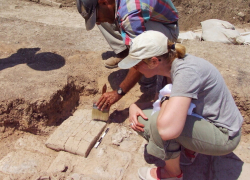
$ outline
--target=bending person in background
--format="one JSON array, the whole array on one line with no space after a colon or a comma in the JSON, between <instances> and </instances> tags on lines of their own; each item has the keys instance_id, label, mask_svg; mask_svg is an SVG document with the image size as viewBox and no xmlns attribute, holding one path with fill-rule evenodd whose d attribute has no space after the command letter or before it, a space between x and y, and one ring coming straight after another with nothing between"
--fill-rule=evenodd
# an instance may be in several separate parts
<instances>
[{"instance_id":1,"label":"bending person in background","mask_svg":"<svg viewBox=\"0 0 250 180\"><path fill-rule=\"evenodd\" d=\"M185 147L185 155L189 157L191 163L198 153L209 155L218 156L227 154L233 151L240 141L241 133L241 127L243 119L220 73L212 64L205 60L186 53L186 49L183 45L171 43L166 36L159 32L153 31L146 31L134 39L128 56L117 65L123 69L134 68L140 72L146 77L151 77L155 75L161 75L172 79L172 86L171 93L161 97L160 110L152 115L152 109L140 110L142 106L146 107L147 105L132 104L129 109L129 119L132 129L137 132L149 141L145 151L153 157L166 161L162 167L152 168L143 167L138 170L139 177L144 180L161 179L169 179L173 180L182 179L182 172L180 166L180 157L181 147ZM197 107L192 111L197 116L189 115L188 114L191 103Z\"/></svg>"},{"instance_id":2,"label":"bending person in background","mask_svg":"<svg viewBox=\"0 0 250 180\"><path fill-rule=\"evenodd\" d=\"M97 24L103 35L113 50L117 55L117 57L113 57L105 61L105 66L109 68L116 68L121 59L127 56L129 51L129 47L131 44L131 40L143 32L149 30L153 30L161 32L167 36L172 42L176 42L179 34L178 21L178 13L171 0L99 0L77 0L77 8L80 14L84 17L85 21L86 29L90 30L94 28L95 24ZM142 75L140 72L133 68L131 68L126 77L117 89L103 94L97 103L98 108L101 109L109 108L113 104L119 100L139 81ZM158 78L159 85L163 79Z\"/></svg>"}]
</instances>

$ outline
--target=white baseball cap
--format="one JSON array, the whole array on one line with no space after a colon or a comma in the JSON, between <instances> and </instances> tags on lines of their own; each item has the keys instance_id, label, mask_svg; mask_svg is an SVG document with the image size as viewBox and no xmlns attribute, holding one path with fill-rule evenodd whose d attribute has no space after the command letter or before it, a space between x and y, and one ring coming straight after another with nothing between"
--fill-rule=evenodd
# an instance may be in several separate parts
<instances>
[{"instance_id":1,"label":"white baseball cap","mask_svg":"<svg viewBox=\"0 0 250 180\"><path fill-rule=\"evenodd\" d=\"M147 59L155 56L159 56L164 54L168 52L168 39L163 33L156 31L149 30L142 33L133 39L132 42L131 47L130 45L129 55L120 62L119 61L118 66L122 69L128 69L134 66L140 62L144 59Z\"/></svg>"}]
</instances>

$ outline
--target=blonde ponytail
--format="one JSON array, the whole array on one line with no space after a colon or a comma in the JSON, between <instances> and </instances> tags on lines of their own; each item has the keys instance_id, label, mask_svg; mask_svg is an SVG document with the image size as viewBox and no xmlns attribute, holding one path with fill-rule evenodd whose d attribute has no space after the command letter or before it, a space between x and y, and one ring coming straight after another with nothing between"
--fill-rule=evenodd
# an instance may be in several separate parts
<instances>
[{"instance_id":1,"label":"blonde ponytail","mask_svg":"<svg viewBox=\"0 0 250 180\"><path fill-rule=\"evenodd\" d=\"M175 47L177 54L176 56L179 58L184 58L186 53L186 49L184 45L183 47L183 45L178 43L178 44L175 45Z\"/></svg>"},{"instance_id":2,"label":"blonde ponytail","mask_svg":"<svg viewBox=\"0 0 250 180\"><path fill-rule=\"evenodd\" d=\"M185 46L184 46L180 44L179 43L175 44L170 41L168 43L168 53L171 53L171 51L174 52L174 51L176 52L176 56L174 57L180 58L184 58L185 54L186 54L186 50Z\"/></svg>"}]
</instances>

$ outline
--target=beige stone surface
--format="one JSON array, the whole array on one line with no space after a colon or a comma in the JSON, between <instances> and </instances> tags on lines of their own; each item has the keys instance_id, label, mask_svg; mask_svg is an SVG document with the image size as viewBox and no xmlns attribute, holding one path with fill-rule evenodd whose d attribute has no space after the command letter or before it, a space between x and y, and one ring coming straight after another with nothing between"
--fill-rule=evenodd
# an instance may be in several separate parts
<instances>
[{"instance_id":1,"label":"beige stone surface","mask_svg":"<svg viewBox=\"0 0 250 180\"><path fill-rule=\"evenodd\" d=\"M36 153L39 153L51 156L56 155L56 152L45 146L46 138L40 136L29 134L25 134L24 136L20 138L16 141L14 146L16 150L20 150L21 149L29 151Z\"/></svg>"},{"instance_id":2,"label":"beige stone surface","mask_svg":"<svg viewBox=\"0 0 250 180\"><path fill-rule=\"evenodd\" d=\"M73 115L63 122L60 126L49 138L46 142L46 146L57 151L62 150L75 154L81 155L85 157L87 157L89 153L103 131L106 126L106 123L104 122L99 121L95 121L91 119L92 110L88 110L78 109Z\"/></svg>"},{"instance_id":3,"label":"beige stone surface","mask_svg":"<svg viewBox=\"0 0 250 180\"><path fill-rule=\"evenodd\" d=\"M117 150L110 146L106 146L105 144L101 144L103 145L97 148L98 149L93 149L88 157L89 158L78 158L74 169L73 172L80 173L82 173L90 177L106 180L119 180L123 179L123 175L125 174L126 170L131 163L132 158L132 154L131 153Z\"/></svg>"},{"instance_id":4,"label":"beige stone surface","mask_svg":"<svg viewBox=\"0 0 250 180\"><path fill-rule=\"evenodd\" d=\"M62 4L60 3L58 3L52 0L40 0L40 3L43 4L49 5L54 7L58 7L58 8L62 7Z\"/></svg>"},{"instance_id":5,"label":"beige stone surface","mask_svg":"<svg viewBox=\"0 0 250 180\"><path fill-rule=\"evenodd\" d=\"M57 157L52 161L47 171L47 172L51 173L60 172L66 168L64 167L66 167L72 170L75 164L74 162L76 162L79 157L79 156L69 153L62 151L60 152L59 152Z\"/></svg>"},{"instance_id":6,"label":"beige stone surface","mask_svg":"<svg viewBox=\"0 0 250 180\"><path fill-rule=\"evenodd\" d=\"M43 170L46 171L48 168L52 160L49 156L31 152L30 151L20 150L21 151L11 152L5 156L5 157L0 160L0 172L7 174L14 174L33 173L37 173Z\"/></svg>"}]
</instances>

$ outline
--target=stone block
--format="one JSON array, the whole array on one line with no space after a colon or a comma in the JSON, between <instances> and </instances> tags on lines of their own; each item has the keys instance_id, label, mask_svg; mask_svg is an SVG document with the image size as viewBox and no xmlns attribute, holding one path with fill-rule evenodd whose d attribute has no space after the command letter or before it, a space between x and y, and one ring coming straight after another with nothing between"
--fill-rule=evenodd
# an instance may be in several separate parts
<instances>
[{"instance_id":1,"label":"stone block","mask_svg":"<svg viewBox=\"0 0 250 180\"><path fill-rule=\"evenodd\" d=\"M66 143L65 145L65 149L64 150L71 153L75 154L77 151L79 144L81 140L82 139L78 139L74 137L69 137L69 138Z\"/></svg>"},{"instance_id":2,"label":"stone block","mask_svg":"<svg viewBox=\"0 0 250 180\"><path fill-rule=\"evenodd\" d=\"M60 151L58 155L53 161L50 165L47 171L49 173L54 173L61 172L65 170L65 168L67 168L71 170L76 165L77 159L80 157L63 151Z\"/></svg>"},{"instance_id":3,"label":"stone block","mask_svg":"<svg viewBox=\"0 0 250 180\"><path fill-rule=\"evenodd\" d=\"M7 174L14 174L33 173L37 173L48 168L53 159L46 155L30 152L31 151L19 150L21 151L11 152L5 156L5 157L0 160L0 172Z\"/></svg>"},{"instance_id":4,"label":"stone block","mask_svg":"<svg viewBox=\"0 0 250 180\"><path fill-rule=\"evenodd\" d=\"M91 143L97 139L97 137L89 133L87 133L83 138L84 140L90 143Z\"/></svg>"},{"instance_id":5,"label":"stone block","mask_svg":"<svg viewBox=\"0 0 250 180\"><path fill-rule=\"evenodd\" d=\"M85 140L81 140L81 142L79 144L78 148L76 152L76 154L86 157L87 157L90 151L93 146L91 147L90 148L91 143Z\"/></svg>"},{"instance_id":6,"label":"stone block","mask_svg":"<svg viewBox=\"0 0 250 180\"><path fill-rule=\"evenodd\" d=\"M56 152L48 148L44 145L45 141L44 139L40 138L40 137L35 135L29 134L30 135L25 135L17 140L14 146L16 150L20 150L21 149L33 152L41 153L46 155L50 155L50 156L54 154L56 157Z\"/></svg>"},{"instance_id":7,"label":"stone block","mask_svg":"<svg viewBox=\"0 0 250 180\"><path fill-rule=\"evenodd\" d=\"M63 122L59 128L52 134L46 142L46 146L55 150L59 151L61 150L80 155L87 157L87 156L106 126L105 122L98 121L94 121L91 119L92 115L92 111L90 110L81 110L81 109L76 111L73 115Z\"/></svg>"},{"instance_id":8,"label":"stone block","mask_svg":"<svg viewBox=\"0 0 250 180\"><path fill-rule=\"evenodd\" d=\"M103 144L103 145L98 147L97 149L93 149L91 153L88 157L89 158L78 158L76 164L74 168L73 173L79 173L83 174L87 176L95 175L96 179L120 180L123 179L124 174L131 162L131 154L128 152L120 151L109 146L107 146Z\"/></svg>"},{"instance_id":9,"label":"stone block","mask_svg":"<svg viewBox=\"0 0 250 180\"><path fill-rule=\"evenodd\" d=\"M106 123L101 121L95 121L97 122L93 125L95 126L92 126L90 130L90 134L95 135L102 132L106 126Z\"/></svg>"},{"instance_id":10,"label":"stone block","mask_svg":"<svg viewBox=\"0 0 250 180\"><path fill-rule=\"evenodd\" d=\"M85 121L89 121L89 123L92 119L92 113L90 113L90 110L84 109L80 109L76 111L75 111L73 115L75 117L78 119L85 119Z\"/></svg>"}]
</instances>

